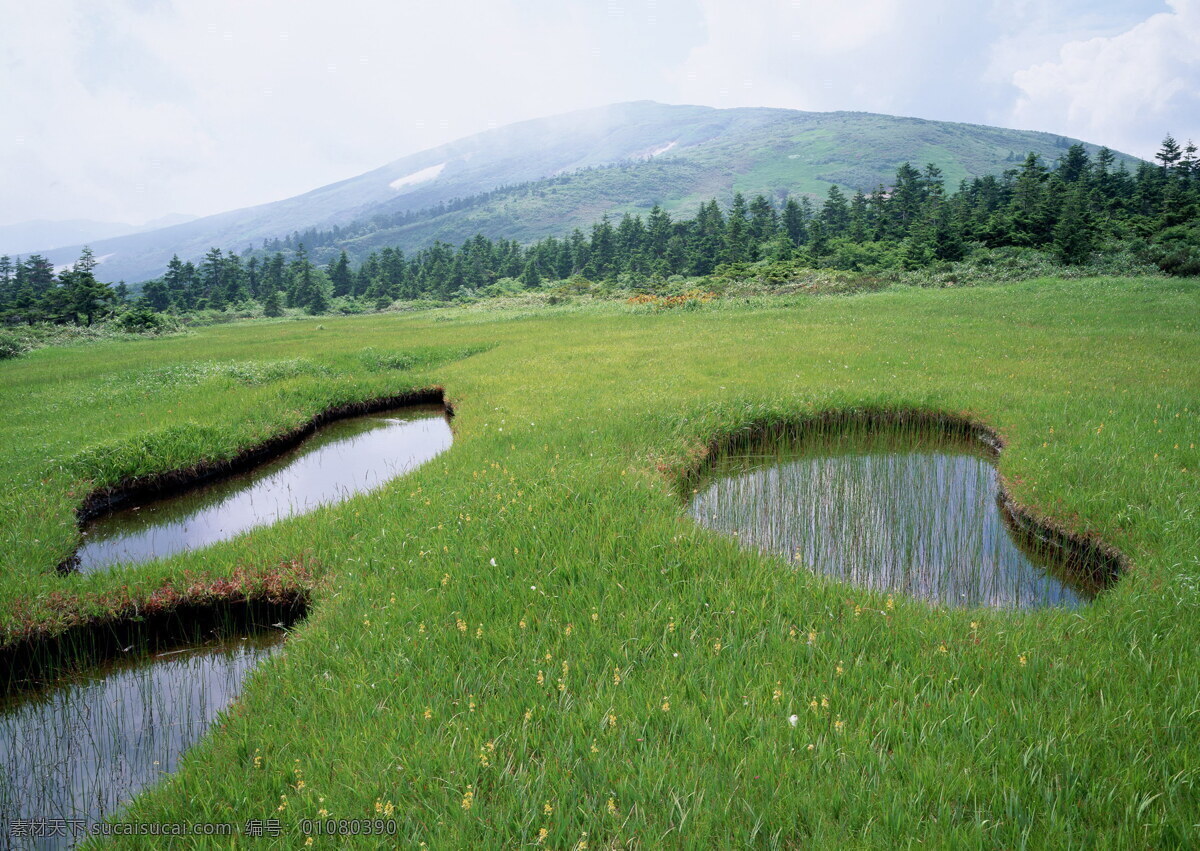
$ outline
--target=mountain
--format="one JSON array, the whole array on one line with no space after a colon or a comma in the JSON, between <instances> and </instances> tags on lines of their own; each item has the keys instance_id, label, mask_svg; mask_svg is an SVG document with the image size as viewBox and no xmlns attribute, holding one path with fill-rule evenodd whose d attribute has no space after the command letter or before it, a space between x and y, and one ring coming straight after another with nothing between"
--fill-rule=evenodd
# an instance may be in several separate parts
<instances>
[{"instance_id":1,"label":"mountain","mask_svg":"<svg viewBox=\"0 0 1200 851\"><path fill-rule=\"evenodd\" d=\"M525 241L590 224L604 214L646 209L658 202L671 211L690 212L703 198L727 198L735 191L779 198L789 193L823 196L831 184L865 191L890 182L898 165L934 163L942 169L951 188L963 179L1013 168L1032 150L1052 162L1075 140L1044 133L862 113L818 113L762 108L720 109L640 101L516 123L404 157L375 170L286 200L210 216L170 227L92 242L104 279L138 281L160 274L173 253L196 260L212 246L239 251L297 232L325 231L317 257L344 246L358 257L381 245L392 244L411 250L438 238L458 242L476 233ZM45 252L56 263L70 262L80 251L77 246Z\"/></svg>"},{"instance_id":2,"label":"mountain","mask_svg":"<svg viewBox=\"0 0 1200 851\"><path fill-rule=\"evenodd\" d=\"M31 220L0 226L0 255L25 255L36 252L44 254L50 249L64 246L77 247L82 244L96 242L128 234L136 233L194 220L195 216L172 214L148 222L140 226L126 223L80 219L70 220Z\"/></svg>"},{"instance_id":3,"label":"mountain","mask_svg":"<svg viewBox=\"0 0 1200 851\"><path fill-rule=\"evenodd\" d=\"M22 255L41 249L76 245L80 243L100 240L135 232L139 229L132 224L81 219L69 220L39 220L26 221L0 226L0 255Z\"/></svg>"}]
</instances>

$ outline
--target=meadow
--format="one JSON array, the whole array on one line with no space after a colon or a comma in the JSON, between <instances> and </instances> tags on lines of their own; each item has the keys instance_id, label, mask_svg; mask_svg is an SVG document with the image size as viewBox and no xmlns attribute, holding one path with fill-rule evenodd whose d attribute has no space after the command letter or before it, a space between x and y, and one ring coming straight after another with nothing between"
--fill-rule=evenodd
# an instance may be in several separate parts
<instances>
[{"instance_id":1,"label":"meadow","mask_svg":"<svg viewBox=\"0 0 1200 851\"><path fill-rule=\"evenodd\" d=\"M1193 279L1038 279L1008 285L715 301L662 310L614 303L451 308L413 313L234 323L171 337L46 348L0 364L0 632L7 647L85 623L193 602L303 594L309 615L250 677L240 699L164 783L139 796L119 818L131 822L216 822L279 818L284 834L241 845L304 847L301 819L396 819L397 837L356 837L359 847L493 848L742 847L1189 847L1200 833L1200 421L1200 281ZM1131 566L1111 589L1080 609L954 609L838 583L695 525L679 489L711 440L824 412L862 409L951 413L990 426L1006 441L998 469L1012 497L1032 514L1120 549ZM123 570L62 577L54 569L78 544L74 510L90 491L122 480L223 458L295 427L327 408L439 386L454 409L452 449L384 488L206 549ZM120 847L154 847L152 838L124 838ZM194 837L179 847L231 844ZM317 835L312 848L346 844Z\"/></svg>"}]
</instances>

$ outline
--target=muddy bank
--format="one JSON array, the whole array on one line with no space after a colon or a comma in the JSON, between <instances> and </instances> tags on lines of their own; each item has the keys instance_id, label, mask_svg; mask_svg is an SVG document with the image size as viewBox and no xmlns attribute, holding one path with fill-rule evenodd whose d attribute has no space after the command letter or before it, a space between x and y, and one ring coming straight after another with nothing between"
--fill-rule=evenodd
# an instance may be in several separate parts
<instances>
[{"instance_id":1,"label":"muddy bank","mask_svg":"<svg viewBox=\"0 0 1200 851\"><path fill-rule=\"evenodd\" d=\"M166 653L208 641L215 637L236 632L249 632L267 627L288 628L307 616L309 603L308 591L284 590L260 597L212 599L201 602L183 599L169 608L150 609L135 607L76 624L54 635L31 634L0 648L0 698L42 687L65 673L126 658Z\"/></svg>"}]
</instances>

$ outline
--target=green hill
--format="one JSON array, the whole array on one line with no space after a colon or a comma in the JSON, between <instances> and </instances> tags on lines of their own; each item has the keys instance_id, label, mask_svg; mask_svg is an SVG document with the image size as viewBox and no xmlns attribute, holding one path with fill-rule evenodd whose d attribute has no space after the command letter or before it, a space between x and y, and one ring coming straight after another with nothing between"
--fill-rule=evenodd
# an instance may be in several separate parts
<instances>
[{"instance_id":1,"label":"green hill","mask_svg":"<svg viewBox=\"0 0 1200 851\"><path fill-rule=\"evenodd\" d=\"M816 113L764 108L721 109L634 102L513 124L405 157L365 174L282 201L200 219L174 227L94 242L104 279L142 280L161 274L172 254L196 260L211 246L240 251L298 233L329 252L345 247L358 257L383 244L411 250L441 238L456 243L476 233L526 241L589 224L603 214L646 209L658 202L671 211L690 212L702 198L728 198L734 191L780 198L788 194L823 195L831 184L864 191L889 182L901 162L940 166L951 188L963 178L1004 171L1033 150L1051 162L1075 140L1050 134L862 113ZM70 262L78 253L78 246L45 253L57 263Z\"/></svg>"}]
</instances>

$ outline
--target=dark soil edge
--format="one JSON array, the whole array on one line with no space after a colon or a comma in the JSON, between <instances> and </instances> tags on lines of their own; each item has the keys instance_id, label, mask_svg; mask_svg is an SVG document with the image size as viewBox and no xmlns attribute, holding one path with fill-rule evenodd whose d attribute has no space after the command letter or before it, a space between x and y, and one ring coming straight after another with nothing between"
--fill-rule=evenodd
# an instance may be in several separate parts
<instances>
[{"instance_id":1,"label":"dark soil edge","mask_svg":"<svg viewBox=\"0 0 1200 851\"><path fill-rule=\"evenodd\" d=\"M87 495L76 510L77 525L82 529L90 520L139 501L153 500L176 495L214 479L246 471L275 458L296 446L322 426L338 420L410 406L426 404L441 404L449 417L453 417L453 406L447 401L443 387L436 386L386 397L381 397L327 408L299 426L241 451L231 458L201 461L190 467L129 479L110 486L97 489ZM71 574L77 565L77 556L71 555L57 566L58 573Z\"/></svg>"},{"instance_id":2,"label":"dark soil edge","mask_svg":"<svg viewBox=\"0 0 1200 851\"><path fill-rule=\"evenodd\" d=\"M32 689L37 689L65 674L126 657L132 658L195 646L214 637L290 627L308 614L308 597L306 591L292 590L263 597L181 602L177 605L147 614L134 609L114 612L105 617L76 624L51 637L32 635L0 648L0 697L10 697Z\"/></svg>"},{"instance_id":3,"label":"dark soil edge","mask_svg":"<svg viewBox=\"0 0 1200 851\"><path fill-rule=\"evenodd\" d=\"M802 440L806 431L816 427L863 425L874 429L904 426L923 428L951 437L975 440L983 444L993 457L999 457L1006 445L1003 436L990 426L967 415L908 409L859 408L822 411L799 419L755 422L737 430L717 434L692 455L677 478L681 497L685 498L721 455L769 438L780 437ZM1053 522L1015 500L1002 474L999 478L998 502L1005 517L1019 533L1061 551L1065 563L1086 582L1101 588L1109 587L1131 567L1131 562L1120 550L1106 543L1093 532L1080 533Z\"/></svg>"}]
</instances>

